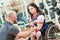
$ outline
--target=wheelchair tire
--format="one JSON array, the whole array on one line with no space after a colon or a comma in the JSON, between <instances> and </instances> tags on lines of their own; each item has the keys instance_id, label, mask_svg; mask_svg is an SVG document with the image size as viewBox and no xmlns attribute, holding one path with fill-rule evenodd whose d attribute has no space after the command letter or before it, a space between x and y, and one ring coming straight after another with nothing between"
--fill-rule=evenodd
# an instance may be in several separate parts
<instances>
[{"instance_id":1,"label":"wheelchair tire","mask_svg":"<svg viewBox=\"0 0 60 40\"><path fill-rule=\"evenodd\" d=\"M55 38L56 38L54 34L59 32L58 26L54 25L55 24L50 24L47 29L45 33L45 40L55 40Z\"/></svg>"}]
</instances>

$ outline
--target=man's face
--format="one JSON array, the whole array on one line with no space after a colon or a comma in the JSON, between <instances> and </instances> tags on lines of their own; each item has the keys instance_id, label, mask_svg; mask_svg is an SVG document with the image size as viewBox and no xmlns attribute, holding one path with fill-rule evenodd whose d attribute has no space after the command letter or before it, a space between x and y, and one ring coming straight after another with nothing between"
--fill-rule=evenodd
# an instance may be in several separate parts
<instances>
[{"instance_id":1,"label":"man's face","mask_svg":"<svg viewBox=\"0 0 60 40\"><path fill-rule=\"evenodd\" d=\"M13 20L14 24L17 23L17 14L14 14L13 16Z\"/></svg>"}]
</instances>

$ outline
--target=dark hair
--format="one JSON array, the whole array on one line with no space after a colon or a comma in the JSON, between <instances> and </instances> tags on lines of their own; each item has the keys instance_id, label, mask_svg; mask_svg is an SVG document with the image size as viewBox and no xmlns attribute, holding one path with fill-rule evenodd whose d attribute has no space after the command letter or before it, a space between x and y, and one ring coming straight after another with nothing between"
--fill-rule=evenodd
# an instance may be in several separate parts
<instances>
[{"instance_id":1,"label":"dark hair","mask_svg":"<svg viewBox=\"0 0 60 40\"><path fill-rule=\"evenodd\" d=\"M34 16L30 13L29 8L29 6L31 6L35 8L37 13L41 13L39 9L39 7L36 7L38 6L34 3L30 3L27 7L28 13L32 16L30 17Z\"/></svg>"}]
</instances>

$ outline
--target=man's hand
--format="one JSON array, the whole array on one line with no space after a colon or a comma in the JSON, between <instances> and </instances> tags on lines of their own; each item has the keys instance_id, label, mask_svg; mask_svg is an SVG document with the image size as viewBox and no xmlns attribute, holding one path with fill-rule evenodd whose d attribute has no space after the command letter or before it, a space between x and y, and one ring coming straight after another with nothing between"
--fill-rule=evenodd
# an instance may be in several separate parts
<instances>
[{"instance_id":1,"label":"man's hand","mask_svg":"<svg viewBox=\"0 0 60 40\"><path fill-rule=\"evenodd\" d=\"M23 32L19 32L16 36L17 40L19 38L26 38L31 35L32 32L36 31L36 29L38 28L34 27L32 28L28 31Z\"/></svg>"}]
</instances>

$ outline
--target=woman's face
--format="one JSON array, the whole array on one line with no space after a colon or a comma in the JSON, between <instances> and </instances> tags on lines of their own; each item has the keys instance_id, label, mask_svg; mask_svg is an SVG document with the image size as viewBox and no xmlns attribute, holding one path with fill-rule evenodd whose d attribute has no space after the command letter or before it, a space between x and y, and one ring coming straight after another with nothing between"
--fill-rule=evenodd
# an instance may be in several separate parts
<instances>
[{"instance_id":1,"label":"woman's face","mask_svg":"<svg viewBox=\"0 0 60 40\"><path fill-rule=\"evenodd\" d=\"M36 12L36 8L35 8L31 6L29 6L29 10L31 14L35 14Z\"/></svg>"}]
</instances>

